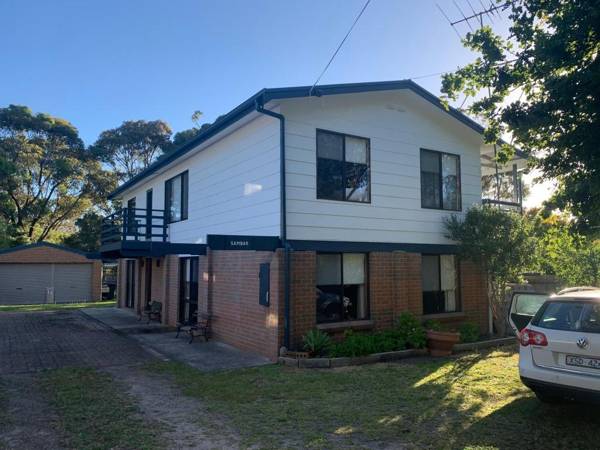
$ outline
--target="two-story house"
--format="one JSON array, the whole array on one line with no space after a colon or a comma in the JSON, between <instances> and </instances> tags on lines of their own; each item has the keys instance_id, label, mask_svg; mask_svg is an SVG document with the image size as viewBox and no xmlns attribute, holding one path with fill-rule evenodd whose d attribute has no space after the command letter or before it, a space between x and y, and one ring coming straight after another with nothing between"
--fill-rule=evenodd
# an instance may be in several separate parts
<instances>
[{"instance_id":1,"label":"two-story house","mask_svg":"<svg viewBox=\"0 0 600 450\"><path fill-rule=\"evenodd\" d=\"M103 257L119 259L118 306L140 312L151 299L163 302L163 321L171 326L200 312L210 315L213 338L275 359L281 346L299 350L304 333L316 327L334 334L349 329L384 329L392 326L399 314L407 310L424 319L433 318L452 323L467 321L478 323L483 334L490 330L490 313L482 269L457 258L455 245L445 237L443 219L451 214L462 214L471 206L482 202L481 172L494 173L492 150L483 144L482 127L455 109L444 109L439 99L410 80L270 89L264 89L229 112L187 144L159 160L111 194L111 198L120 200L125 209L105 220L101 250Z\"/></svg>"}]
</instances>

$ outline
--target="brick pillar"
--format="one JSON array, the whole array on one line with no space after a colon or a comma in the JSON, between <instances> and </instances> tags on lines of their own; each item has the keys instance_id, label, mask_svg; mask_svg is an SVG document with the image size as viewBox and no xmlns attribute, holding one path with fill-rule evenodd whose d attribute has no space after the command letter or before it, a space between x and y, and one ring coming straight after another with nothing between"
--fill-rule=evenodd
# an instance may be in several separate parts
<instances>
[{"instance_id":1,"label":"brick pillar","mask_svg":"<svg viewBox=\"0 0 600 450\"><path fill-rule=\"evenodd\" d=\"M274 314L276 314L278 327L277 332L277 342L276 347L277 353L284 342L285 312L285 294L284 263L285 253L283 249L277 249L271 262L270 273L270 297L271 305L273 305Z\"/></svg>"},{"instance_id":2,"label":"brick pillar","mask_svg":"<svg viewBox=\"0 0 600 450\"><path fill-rule=\"evenodd\" d=\"M423 311L422 302L421 263L421 255L416 253L394 252L393 257L394 261L395 301L394 321L402 312L409 312L417 316L421 316Z\"/></svg>"},{"instance_id":3,"label":"brick pillar","mask_svg":"<svg viewBox=\"0 0 600 450\"><path fill-rule=\"evenodd\" d=\"M291 256L290 287L290 323L291 321L290 346L294 349L300 349L302 346L302 337L310 330L316 327L316 252L306 251L292 251Z\"/></svg>"},{"instance_id":4,"label":"brick pillar","mask_svg":"<svg viewBox=\"0 0 600 450\"><path fill-rule=\"evenodd\" d=\"M92 264L92 275L91 298L92 301L98 301L102 299L102 260L95 260Z\"/></svg>"},{"instance_id":5,"label":"brick pillar","mask_svg":"<svg viewBox=\"0 0 600 450\"><path fill-rule=\"evenodd\" d=\"M119 259L117 269L117 285L116 290L117 302L117 306L121 308L125 308L126 284L126 259Z\"/></svg>"},{"instance_id":6,"label":"brick pillar","mask_svg":"<svg viewBox=\"0 0 600 450\"><path fill-rule=\"evenodd\" d=\"M211 273L209 270L209 251L207 248L207 254L199 256L199 261L198 265L199 269L198 280L198 310L199 314L211 314L211 309L209 303L209 290Z\"/></svg>"},{"instance_id":7,"label":"brick pillar","mask_svg":"<svg viewBox=\"0 0 600 450\"><path fill-rule=\"evenodd\" d=\"M167 325L176 326L178 316L179 296L179 258L175 255L167 255L164 259L163 282L163 307L162 322Z\"/></svg>"},{"instance_id":8,"label":"brick pillar","mask_svg":"<svg viewBox=\"0 0 600 450\"><path fill-rule=\"evenodd\" d=\"M375 328L379 330L389 328L393 325L394 318L395 278L393 253L389 252L372 252L367 256L369 257L368 266L369 274L368 278L369 288L369 295L370 317L375 323Z\"/></svg>"}]
</instances>

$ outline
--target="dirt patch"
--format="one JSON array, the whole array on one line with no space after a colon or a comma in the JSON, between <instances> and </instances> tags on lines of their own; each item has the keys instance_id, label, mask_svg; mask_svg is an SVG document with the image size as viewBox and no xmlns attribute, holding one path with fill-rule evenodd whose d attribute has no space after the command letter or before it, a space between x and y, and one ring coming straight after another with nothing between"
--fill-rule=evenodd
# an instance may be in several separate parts
<instances>
[{"instance_id":1,"label":"dirt patch","mask_svg":"<svg viewBox=\"0 0 600 450\"><path fill-rule=\"evenodd\" d=\"M58 419L56 414L48 404L39 388L35 375L12 375L3 377L1 382L6 401L6 411L3 418L3 422L0 426L0 448L17 449L25 449L54 450L65 449L64 440L58 430L57 423Z\"/></svg>"},{"instance_id":2,"label":"dirt patch","mask_svg":"<svg viewBox=\"0 0 600 450\"><path fill-rule=\"evenodd\" d=\"M153 374L131 367L121 367L107 370L115 379L122 383L136 401L142 415L152 422L156 421L161 425L163 438L169 449L186 450L231 449L240 448L240 438L236 432L207 412L203 404L196 399L185 396L177 389L165 375Z\"/></svg>"}]
</instances>

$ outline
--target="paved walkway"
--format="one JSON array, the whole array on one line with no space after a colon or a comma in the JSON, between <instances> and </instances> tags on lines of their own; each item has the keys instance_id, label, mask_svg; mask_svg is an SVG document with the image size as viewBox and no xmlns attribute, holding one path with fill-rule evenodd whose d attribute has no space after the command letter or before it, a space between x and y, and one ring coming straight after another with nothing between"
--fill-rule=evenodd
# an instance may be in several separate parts
<instances>
[{"instance_id":1,"label":"paved walkway","mask_svg":"<svg viewBox=\"0 0 600 450\"><path fill-rule=\"evenodd\" d=\"M233 369L263 365L271 363L268 359L256 354L241 351L228 345L214 341L205 342L202 337L196 339L189 345L187 335L182 334L176 339L176 332L168 327L155 322L148 324L144 322L139 322L137 316L131 311L118 308L87 308L80 311L85 314L111 328L117 332L127 334L129 338L136 341L144 348L158 355L162 360L172 360L184 362L200 370L209 371Z\"/></svg>"},{"instance_id":2,"label":"paved walkway","mask_svg":"<svg viewBox=\"0 0 600 450\"><path fill-rule=\"evenodd\" d=\"M43 370L77 366L82 367L105 368L121 366L134 366L157 360L171 360L183 362L204 371L224 370L268 364L268 360L260 356L240 351L232 347L212 341L207 343L200 338L189 344L185 336L175 339L175 332L155 332L169 329L157 324L158 328L150 325L145 333L132 333L133 327L121 310L114 308L95 308L90 315L88 310L23 313L0 313L0 375L31 373ZM133 316L136 327L141 326Z\"/></svg>"},{"instance_id":3,"label":"paved walkway","mask_svg":"<svg viewBox=\"0 0 600 450\"><path fill-rule=\"evenodd\" d=\"M71 366L83 366L101 368L123 365L134 365L148 362L155 359L134 341L111 331L105 326L82 315L77 311L55 311L51 312L21 313L0 313L0 375L35 372L46 369L52 369Z\"/></svg>"}]
</instances>

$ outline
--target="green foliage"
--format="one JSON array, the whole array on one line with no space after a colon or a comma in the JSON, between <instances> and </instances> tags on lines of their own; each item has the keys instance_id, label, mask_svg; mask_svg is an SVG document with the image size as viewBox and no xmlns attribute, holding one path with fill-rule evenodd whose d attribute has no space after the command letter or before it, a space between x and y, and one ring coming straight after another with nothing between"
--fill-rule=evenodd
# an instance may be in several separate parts
<instances>
[{"instance_id":1,"label":"green foliage","mask_svg":"<svg viewBox=\"0 0 600 450\"><path fill-rule=\"evenodd\" d=\"M391 330L374 333L355 333L350 330L345 333L343 341L334 345L330 353L331 357L353 357L369 355L370 354L402 350L406 348L406 343L401 334L396 330Z\"/></svg>"},{"instance_id":2,"label":"green foliage","mask_svg":"<svg viewBox=\"0 0 600 450\"><path fill-rule=\"evenodd\" d=\"M439 321L430 319L426 321L422 326L426 329L424 330L439 331L443 331L443 327L441 323Z\"/></svg>"},{"instance_id":3,"label":"green foliage","mask_svg":"<svg viewBox=\"0 0 600 450\"><path fill-rule=\"evenodd\" d=\"M496 1L508 5L510 32L506 38L499 36L488 25L466 35L463 45L479 55L475 60L454 72L443 76L442 91L447 96L445 100L457 100L462 95L475 99L468 108L469 112L483 119L488 124L485 135L487 143L497 143L503 133L509 132L514 137L514 144L532 156L532 163L542 170L544 177L559 180L559 189L553 200L555 206L568 210L576 216L578 225L587 230L600 224L600 160L597 156L600 133L600 103L598 99L600 72L600 20L598 16L600 5L599 0L577 1L555 0L516 0L508 2ZM506 162L515 150L512 146L498 146L498 162Z\"/></svg>"},{"instance_id":4,"label":"green foliage","mask_svg":"<svg viewBox=\"0 0 600 450\"><path fill-rule=\"evenodd\" d=\"M470 322L466 322L459 326L460 340L461 343L468 343L475 342L479 340L480 334L479 326L477 324Z\"/></svg>"},{"instance_id":5,"label":"green foliage","mask_svg":"<svg viewBox=\"0 0 600 450\"><path fill-rule=\"evenodd\" d=\"M600 284L600 241L580 234L574 230L571 223L563 217L556 214L552 214L546 217L540 212L530 214L530 218L537 243L535 251L535 262L532 268L533 271L557 276L566 285L572 286L579 285L591 285L596 286Z\"/></svg>"},{"instance_id":6,"label":"green foliage","mask_svg":"<svg viewBox=\"0 0 600 450\"><path fill-rule=\"evenodd\" d=\"M69 247L79 249L83 251L90 252L98 251L100 247L100 239L102 216L94 211L89 211L75 221L75 224L77 231L63 239L63 244Z\"/></svg>"},{"instance_id":7,"label":"green foliage","mask_svg":"<svg viewBox=\"0 0 600 450\"><path fill-rule=\"evenodd\" d=\"M312 329L303 337L304 349L311 354L310 355L315 357L319 357L323 356L328 353L332 345L331 337L325 333L317 329Z\"/></svg>"},{"instance_id":8,"label":"green foliage","mask_svg":"<svg viewBox=\"0 0 600 450\"><path fill-rule=\"evenodd\" d=\"M416 348L414 349L424 348L426 344L426 330L418 319L413 315L407 312L400 315L397 321L395 329L397 330L400 336L406 343L409 348Z\"/></svg>"},{"instance_id":9,"label":"green foliage","mask_svg":"<svg viewBox=\"0 0 600 450\"><path fill-rule=\"evenodd\" d=\"M85 149L76 128L66 120L43 114L34 114L25 106L12 105L0 109L0 214L4 229L8 232L11 245L51 239L92 205L104 203L107 194L115 187L115 180L111 173L103 170L97 155Z\"/></svg>"},{"instance_id":10,"label":"green foliage","mask_svg":"<svg viewBox=\"0 0 600 450\"><path fill-rule=\"evenodd\" d=\"M91 148L92 152L114 171L120 182L127 181L145 169L160 156L171 148L171 129L167 123L161 120L150 121L139 120L135 121L126 121L116 128L103 131Z\"/></svg>"},{"instance_id":11,"label":"green foliage","mask_svg":"<svg viewBox=\"0 0 600 450\"><path fill-rule=\"evenodd\" d=\"M517 213L503 211L491 206L478 206L470 209L464 217L453 215L444 220L448 238L458 243L460 257L473 262L484 270L488 278L488 294L490 298L496 327L499 334L504 334L506 311L505 293L509 282L514 282L520 279L522 275L534 262L535 242L532 236L530 223Z\"/></svg>"}]
</instances>

